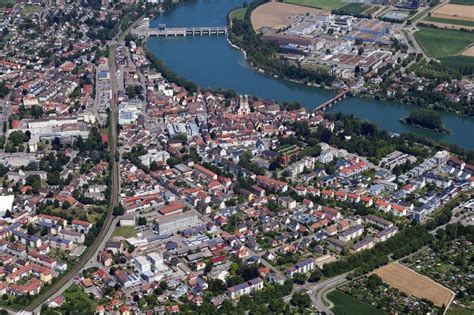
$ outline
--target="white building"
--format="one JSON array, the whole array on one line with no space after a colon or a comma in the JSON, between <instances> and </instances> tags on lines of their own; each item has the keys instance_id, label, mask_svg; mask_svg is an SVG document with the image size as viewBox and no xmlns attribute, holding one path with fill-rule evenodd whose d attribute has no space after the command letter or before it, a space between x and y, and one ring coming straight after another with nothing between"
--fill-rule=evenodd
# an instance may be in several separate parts
<instances>
[{"instance_id":1,"label":"white building","mask_svg":"<svg viewBox=\"0 0 474 315\"><path fill-rule=\"evenodd\" d=\"M14 195L8 195L6 196L0 196L0 217L3 217L7 211L7 210L11 212L13 207Z\"/></svg>"},{"instance_id":2,"label":"white building","mask_svg":"<svg viewBox=\"0 0 474 315\"><path fill-rule=\"evenodd\" d=\"M144 273L151 270L151 264L149 260L144 256L138 256L134 258L135 267L136 266L140 273Z\"/></svg>"}]
</instances>

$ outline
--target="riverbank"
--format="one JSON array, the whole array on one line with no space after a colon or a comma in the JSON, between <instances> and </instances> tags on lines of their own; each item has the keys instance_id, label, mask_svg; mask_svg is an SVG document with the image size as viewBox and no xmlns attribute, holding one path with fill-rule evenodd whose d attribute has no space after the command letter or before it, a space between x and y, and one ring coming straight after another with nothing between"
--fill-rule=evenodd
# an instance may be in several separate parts
<instances>
[{"instance_id":1,"label":"riverbank","mask_svg":"<svg viewBox=\"0 0 474 315\"><path fill-rule=\"evenodd\" d=\"M202 91L207 90L232 90L239 94L245 94L263 99L276 101L281 104L298 102L310 111L335 96L335 91L326 86L319 88L282 79L263 73L249 64L248 52L243 53L240 47L233 47L229 41L224 36L188 36L176 38L149 38L146 45L149 52L175 73L181 77L196 83ZM329 108L327 112L342 112L377 124L388 131L395 134L411 133L444 143L443 146L447 148L451 144L456 144L465 148L474 149L474 143L464 135L474 132L474 119L446 112L440 112L446 127L452 130L451 134L441 134L401 124L399 119L407 115L413 110L414 106L391 101L380 101L386 97L375 96L366 92L362 97L348 97ZM165 24L169 27L191 27L208 26L221 27L228 22L228 13L243 6L245 0L230 0L226 1L212 0L196 0L179 6L152 19L150 23L151 27L157 27L161 24Z\"/></svg>"},{"instance_id":2,"label":"riverbank","mask_svg":"<svg viewBox=\"0 0 474 315\"><path fill-rule=\"evenodd\" d=\"M330 73L329 77L322 72L309 69L277 57L278 47L264 42L257 33L253 24L253 13L256 9L271 4L266 0L254 1L254 2L246 8L245 14L239 13L239 19L232 15L236 10L231 11L227 17L229 29L228 40L233 47L245 52L245 57L251 67L259 71L286 80L310 86L316 86L330 89L334 89L332 86L335 81L341 81ZM435 93L420 93L416 90L410 90L410 85L402 84L403 93L391 91L387 85L381 84L377 86L367 81L365 93L357 86L352 94L362 97L376 97L380 99L408 104L424 108L429 108L428 104L434 104L437 111L441 111L473 118L474 113L462 97L456 102L448 100L447 96L440 96ZM410 55L399 64L403 67L407 67L406 71L414 72L423 79L430 81L432 76L441 75L440 80L447 75L452 79L461 79L462 75L454 71L449 71L436 64L430 64L416 59L414 55ZM375 75L384 77L385 72L391 72L389 65L380 67L383 71ZM423 73L430 72L428 78L424 79ZM442 94L449 94L450 90L446 89ZM346 86L354 85L346 80ZM383 81L392 79L388 77Z\"/></svg>"}]
</instances>

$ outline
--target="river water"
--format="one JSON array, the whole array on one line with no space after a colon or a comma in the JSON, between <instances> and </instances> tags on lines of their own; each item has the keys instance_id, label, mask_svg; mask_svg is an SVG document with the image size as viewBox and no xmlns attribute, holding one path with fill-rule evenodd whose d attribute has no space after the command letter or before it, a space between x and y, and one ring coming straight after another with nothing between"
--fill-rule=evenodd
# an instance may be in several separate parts
<instances>
[{"instance_id":1,"label":"river water","mask_svg":"<svg viewBox=\"0 0 474 315\"><path fill-rule=\"evenodd\" d=\"M272 77L256 71L247 64L243 55L240 51L231 47L224 36L188 36L190 37L166 38L149 37L148 46L151 52L177 73L203 87L218 88L231 88L242 94L256 95L260 97L281 102L286 101L298 101L310 110L336 94L334 91L299 84ZM441 113L445 126L451 130L452 134L440 134L401 124L398 119L409 114L413 106L391 102L349 97L330 108L328 112L341 112L353 114L357 117L377 123L381 127L395 133L411 132L462 146L474 150L474 118L465 117L447 113ZM151 21L151 26L156 27L160 24L164 24L168 27L217 26L225 26L227 13L235 8L243 6L244 0L190 0L173 10L164 13Z\"/></svg>"}]
</instances>

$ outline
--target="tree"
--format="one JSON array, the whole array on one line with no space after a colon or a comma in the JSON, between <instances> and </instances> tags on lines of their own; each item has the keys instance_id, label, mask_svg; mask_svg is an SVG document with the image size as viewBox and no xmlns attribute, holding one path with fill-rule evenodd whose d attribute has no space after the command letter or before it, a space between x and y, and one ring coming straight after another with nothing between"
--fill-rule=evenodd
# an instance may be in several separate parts
<instances>
[{"instance_id":1,"label":"tree","mask_svg":"<svg viewBox=\"0 0 474 315\"><path fill-rule=\"evenodd\" d=\"M11 132L8 138L8 140L15 146L17 146L22 143L25 142L25 137L27 142L28 141L27 136L26 138L24 134L21 130L18 130Z\"/></svg>"},{"instance_id":2,"label":"tree","mask_svg":"<svg viewBox=\"0 0 474 315\"><path fill-rule=\"evenodd\" d=\"M373 290L377 288L378 287L383 284L383 282L381 278L376 274L371 274L368 278L368 280L367 285L369 289Z\"/></svg>"},{"instance_id":3,"label":"tree","mask_svg":"<svg viewBox=\"0 0 474 315\"><path fill-rule=\"evenodd\" d=\"M160 288L165 291L166 290L168 289L168 285L166 281L161 281L159 284Z\"/></svg>"},{"instance_id":4,"label":"tree","mask_svg":"<svg viewBox=\"0 0 474 315\"><path fill-rule=\"evenodd\" d=\"M323 275L321 271L317 268L311 272L309 279L309 282L319 282Z\"/></svg>"},{"instance_id":5,"label":"tree","mask_svg":"<svg viewBox=\"0 0 474 315\"><path fill-rule=\"evenodd\" d=\"M34 235L36 231L36 229L32 224L28 224L27 229L27 234L30 235Z\"/></svg>"},{"instance_id":6,"label":"tree","mask_svg":"<svg viewBox=\"0 0 474 315\"><path fill-rule=\"evenodd\" d=\"M307 308L311 306L311 300L308 294L299 292L295 292L292 297L290 301L291 304L298 307L303 308Z\"/></svg>"},{"instance_id":7,"label":"tree","mask_svg":"<svg viewBox=\"0 0 474 315\"><path fill-rule=\"evenodd\" d=\"M138 220L138 224L139 226L143 226L147 224L147 219L144 217L139 217Z\"/></svg>"},{"instance_id":8,"label":"tree","mask_svg":"<svg viewBox=\"0 0 474 315\"><path fill-rule=\"evenodd\" d=\"M146 296L145 299L148 304L152 306L156 305L158 302L158 300L157 296L153 294L150 294Z\"/></svg>"},{"instance_id":9,"label":"tree","mask_svg":"<svg viewBox=\"0 0 474 315\"><path fill-rule=\"evenodd\" d=\"M47 174L47 181L48 185L54 186L59 185L61 180L60 179L60 173L59 171L55 171L55 172Z\"/></svg>"},{"instance_id":10,"label":"tree","mask_svg":"<svg viewBox=\"0 0 474 315\"><path fill-rule=\"evenodd\" d=\"M305 274L299 273L295 273L292 278L293 278L293 280L296 284L300 284L301 285L305 283L307 279L307 276Z\"/></svg>"},{"instance_id":11,"label":"tree","mask_svg":"<svg viewBox=\"0 0 474 315\"><path fill-rule=\"evenodd\" d=\"M226 291L227 287L225 282L219 279L212 279L208 281L209 290L212 292L216 295L218 295L222 294Z\"/></svg>"},{"instance_id":12,"label":"tree","mask_svg":"<svg viewBox=\"0 0 474 315\"><path fill-rule=\"evenodd\" d=\"M124 214L125 212L125 210L123 206L121 205L119 205L113 208L113 212L112 212L114 216L119 216Z\"/></svg>"}]
</instances>

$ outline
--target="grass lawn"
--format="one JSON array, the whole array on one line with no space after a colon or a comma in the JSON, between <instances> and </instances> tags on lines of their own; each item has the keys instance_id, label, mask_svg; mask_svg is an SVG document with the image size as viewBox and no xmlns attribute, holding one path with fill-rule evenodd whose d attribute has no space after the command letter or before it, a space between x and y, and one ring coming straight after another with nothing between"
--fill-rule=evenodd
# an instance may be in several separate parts
<instances>
[{"instance_id":1,"label":"grass lawn","mask_svg":"<svg viewBox=\"0 0 474 315\"><path fill-rule=\"evenodd\" d=\"M97 306L97 303L84 292L80 287L74 284L65 291L64 295L66 302L61 306L61 310L67 313L76 312L85 314L89 313L90 314L94 313Z\"/></svg>"},{"instance_id":2,"label":"grass lawn","mask_svg":"<svg viewBox=\"0 0 474 315\"><path fill-rule=\"evenodd\" d=\"M22 13L27 16L35 13L40 12L43 10L43 7L42 7L38 5L25 5L24 9L23 9Z\"/></svg>"},{"instance_id":3,"label":"grass lawn","mask_svg":"<svg viewBox=\"0 0 474 315\"><path fill-rule=\"evenodd\" d=\"M415 37L418 42L426 53L432 57L437 58L452 56L458 54L474 42L474 33L453 30L449 30L425 27L421 27L419 31L415 33Z\"/></svg>"},{"instance_id":4,"label":"grass lawn","mask_svg":"<svg viewBox=\"0 0 474 315\"><path fill-rule=\"evenodd\" d=\"M245 16L246 8L242 8L235 10L230 13L230 16L232 20L236 19L239 20L243 20Z\"/></svg>"},{"instance_id":5,"label":"grass lawn","mask_svg":"<svg viewBox=\"0 0 474 315\"><path fill-rule=\"evenodd\" d=\"M307 6L321 9L326 10L331 10L338 9L346 5L346 3L341 0L284 0L284 2L294 4Z\"/></svg>"},{"instance_id":6,"label":"grass lawn","mask_svg":"<svg viewBox=\"0 0 474 315\"><path fill-rule=\"evenodd\" d=\"M10 32L8 33L0 39L0 41L6 43L10 41L15 35L13 32Z\"/></svg>"},{"instance_id":7,"label":"grass lawn","mask_svg":"<svg viewBox=\"0 0 474 315\"><path fill-rule=\"evenodd\" d=\"M382 315L386 313L368 304L354 298L337 290L331 292L327 295L328 299L335 305L331 310L335 315L364 315L368 314L375 315Z\"/></svg>"},{"instance_id":8,"label":"grass lawn","mask_svg":"<svg viewBox=\"0 0 474 315\"><path fill-rule=\"evenodd\" d=\"M474 21L470 21L453 19L440 18L431 16L430 16L425 19L426 21L442 23L457 25L464 26L474 26Z\"/></svg>"},{"instance_id":9,"label":"grass lawn","mask_svg":"<svg viewBox=\"0 0 474 315\"><path fill-rule=\"evenodd\" d=\"M116 227L113 233L113 236L120 236L126 238L135 237L137 233L135 229L135 227L127 226L123 226L125 227Z\"/></svg>"}]
</instances>

